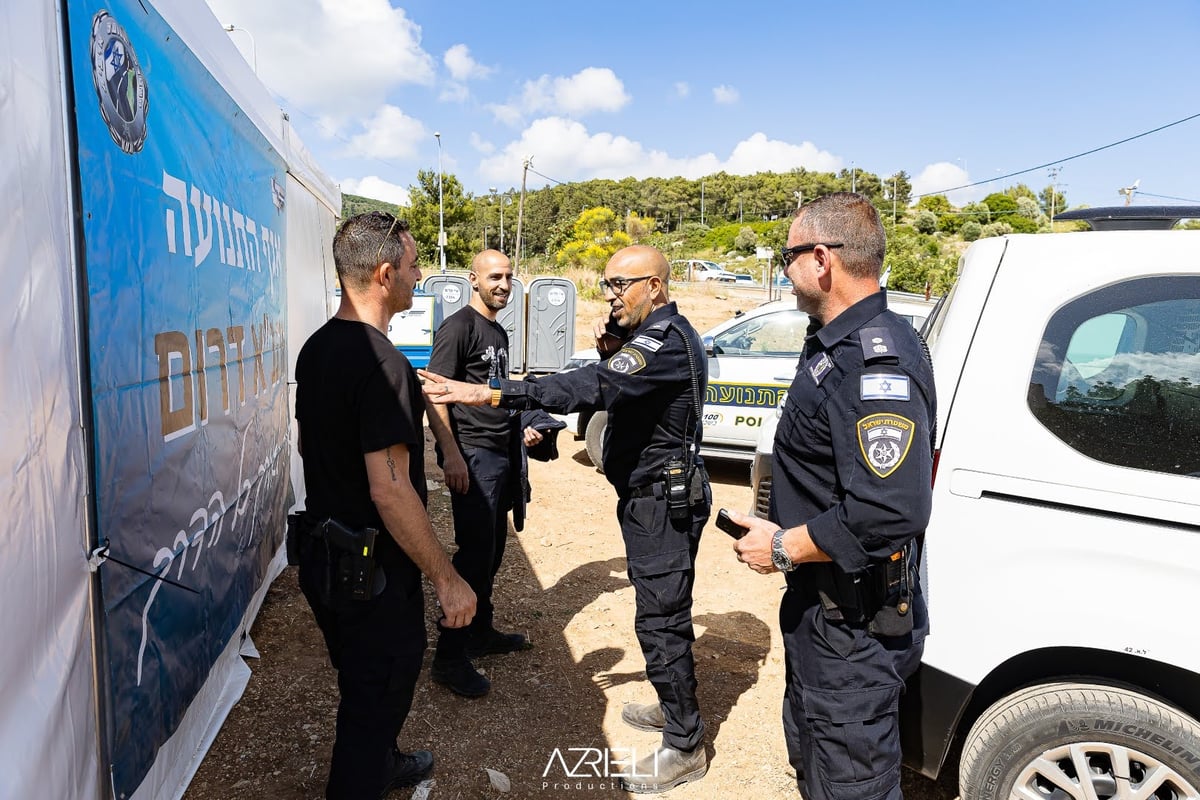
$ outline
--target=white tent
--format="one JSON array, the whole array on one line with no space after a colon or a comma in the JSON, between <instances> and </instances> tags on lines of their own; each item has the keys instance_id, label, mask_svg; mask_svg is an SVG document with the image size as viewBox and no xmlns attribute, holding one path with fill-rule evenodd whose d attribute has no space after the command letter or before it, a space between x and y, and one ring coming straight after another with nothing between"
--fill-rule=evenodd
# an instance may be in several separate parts
<instances>
[{"instance_id":1,"label":"white tent","mask_svg":"<svg viewBox=\"0 0 1200 800\"><path fill-rule=\"evenodd\" d=\"M0 361L0 504L7 512L0 534L0 631L0 798L178 797L248 677L240 653L269 581L279 572L283 514L302 493L293 460L290 403L295 350L326 317L333 280L330 246L341 194L304 151L286 119L204 4L183 0L0 4L4 54L0 59L0 172L4 211L0 218L0 321L5 325Z\"/></svg>"}]
</instances>

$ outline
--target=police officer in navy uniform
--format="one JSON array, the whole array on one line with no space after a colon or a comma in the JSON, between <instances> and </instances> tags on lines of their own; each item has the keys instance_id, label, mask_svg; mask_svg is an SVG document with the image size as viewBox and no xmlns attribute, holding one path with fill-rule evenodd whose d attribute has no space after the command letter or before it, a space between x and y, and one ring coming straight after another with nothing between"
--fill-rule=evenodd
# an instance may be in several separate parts
<instances>
[{"instance_id":1,"label":"police officer in navy uniform","mask_svg":"<svg viewBox=\"0 0 1200 800\"><path fill-rule=\"evenodd\" d=\"M485 386L466 384L424 371L426 396L436 403L463 403L520 409L541 408L559 413L606 408L609 414L603 449L604 473L618 492L617 513L626 547L628 574L636 592L635 629L647 663L647 674L658 695L658 704L628 704L621 715L627 723L640 729L663 732L661 746L639 762L622 784L628 792L657 793L702 777L707 769L692 652L694 637L691 614L696 555L700 536L711 509L711 491L698 450L702 433L701 410L707 383L702 340L668 297L669 265L661 253L652 247L632 246L616 252L607 264L601 285L612 308L609 323L597 326L597 344L604 361L578 369L523 382L496 380Z\"/></svg>"},{"instance_id":2,"label":"police officer in navy uniform","mask_svg":"<svg viewBox=\"0 0 1200 800\"><path fill-rule=\"evenodd\" d=\"M804 800L899 800L901 760L897 704L906 678L917 669L929 623L918 579L919 549L930 512L933 435L936 415L932 371L924 344L911 325L889 310L879 283L886 238L877 211L864 196L837 192L800 208L791 226L782 258L800 309L812 317L805 348L787 397L775 440L769 521L737 513L730 516L751 530L734 545L738 558L758 573L784 572L788 586L779 611L787 664L783 718L789 754Z\"/></svg>"}]
</instances>

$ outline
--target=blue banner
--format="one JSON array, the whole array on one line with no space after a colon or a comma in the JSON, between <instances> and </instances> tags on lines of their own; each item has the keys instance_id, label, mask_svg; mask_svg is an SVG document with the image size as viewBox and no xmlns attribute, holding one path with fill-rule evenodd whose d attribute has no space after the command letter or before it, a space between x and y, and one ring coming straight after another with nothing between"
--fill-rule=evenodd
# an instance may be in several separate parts
<instances>
[{"instance_id":1,"label":"blue banner","mask_svg":"<svg viewBox=\"0 0 1200 800\"><path fill-rule=\"evenodd\" d=\"M87 328L95 447L97 526L114 558L196 590L190 591L108 561L101 571L111 718L112 772L117 796L128 796L142 782L160 745L171 735L239 623L282 538L289 481L285 273L285 162L151 5L134 1L104 5L73 0L68 7L86 265Z\"/></svg>"}]
</instances>

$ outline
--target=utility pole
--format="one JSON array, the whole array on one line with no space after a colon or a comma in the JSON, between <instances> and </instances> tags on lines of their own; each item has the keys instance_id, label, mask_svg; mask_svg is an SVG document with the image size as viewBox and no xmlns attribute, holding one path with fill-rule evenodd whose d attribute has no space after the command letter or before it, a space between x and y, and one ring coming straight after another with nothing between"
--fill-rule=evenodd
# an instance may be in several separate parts
<instances>
[{"instance_id":1,"label":"utility pole","mask_svg":"<svg viewBox=\"0 0 1200 800\"><path fill-rule=\"evenodd\" d=\"M705 223L705 192L704 181L705 180L701 179L701 219L700 221L702 225Z\"/></svg>"},{"instance_id":2,"label":"utility pole","mask_svg":"<svg viewBox=\"0 0 1200 800\"><path fill-rule=\"evenodd\" d=\"M897 175L893 175L893 180L893 226L895 226L897 221Z\"/></svg>"},{"instance_id":3,"label":"utility pole","mask_svg":"<svg viewBox=\"0 0 1200 800\"><path fill-rule=\"evenodd\" d=\"M1060 167L1052 167L1047 170L1051 180L1050 207L1049 219L1051 231L1053 233L1053 224L1056 208L1055 209L1056 199L1056 178L1060 171Z\"/></svg>"},{"instance_id":4,"label":"utility pole","mask_svg":"<svg viewBox=\"0 0 1200 800\"><path fill-rule=\"evenodd\" d=\"M518 212L518 219L516 235L517 240L514 250L514 256L512 260L513 270L515 276L517 273L521 252L524 205L526 194L526 184L527 174L532 162L533 155L526 155L523 160L523 170Z\"/></svg>"},{"instance_id":5,"label":"utility pole","mask_svg":"<svg viewBox=\"0 0 1200 800\"><path fill-rule=\"evenodd\" d=\"M446 261L445 248L447 241L444 226L443 176L442 157L442 145L439 131L434 133L438 146L438 185L439 207L439 226L438 245L441 273L446 273Z\"/></svg>"}]
</instances>

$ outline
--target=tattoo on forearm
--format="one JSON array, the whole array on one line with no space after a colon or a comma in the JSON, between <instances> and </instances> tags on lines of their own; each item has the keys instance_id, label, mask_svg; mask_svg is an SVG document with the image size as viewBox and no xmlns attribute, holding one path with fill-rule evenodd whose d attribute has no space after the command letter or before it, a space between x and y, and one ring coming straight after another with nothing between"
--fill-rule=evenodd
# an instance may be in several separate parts
<instances>
[{"instance_id":1,"label":"tattoo on forearm","mask_svg":"<svg viewBox=\"0 0 1200 800\"><path fill-rule=\"evenodd\" d=\"M389 468L391 474L391 478L394 483L396 479L395 462L390 451L389 447L386 452L387 452L387 457L386 462Z\"/></svg>"}]
</instances>

